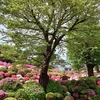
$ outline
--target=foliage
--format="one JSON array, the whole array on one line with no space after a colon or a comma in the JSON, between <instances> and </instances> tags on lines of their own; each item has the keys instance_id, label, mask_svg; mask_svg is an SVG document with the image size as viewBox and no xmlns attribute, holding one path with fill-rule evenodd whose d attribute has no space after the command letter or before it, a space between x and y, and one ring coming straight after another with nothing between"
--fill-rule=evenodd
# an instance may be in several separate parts
<instances>
[{"instance_id":1,"label":"foliage","mask_svg":"<svg viewBox=\"0 0 100 100\"><path fill-rule=\"evenodd\" d=\"M44 100L45 96L45 93L43 89L39 83L35 83L31 81L27 82L23 85L23 88L18 90L16 94L17 99L20 100L25 100L23 99L28 100Z\"/></svg>"},{"instance_id":2,"label":"foliage","mask_svg":"<svg viewBox=\"0 0 100 100\"><path fill-rule=\"evenodd\" d=\"M52 92L48 92L46 95L46 100L56 100L55 94Z\"/></svg>"},{"instance_id":3,"label":"foliage","mask_svg":"<svg viewBox=\"0 0 100 100\"><path fill-rule=\"evenodd\" d=\"M53 92L53 93L57 92L62 94L63 90L61 84L59 82L51 80L49 80L49 82L46 89L47 94L49 92Z\"/></svg>"},{"instance_id":4,"label":"foliage","mask_svg":"<svg viewBox=\"0 0 100 100\"><path fill-rule=\"evenodd\" d=\"M100 96L100 86L96 86L95 85L94 90L96 93L97 94L99 94Z\"/></svg>"},{"instance_id":5,"label":"foliage","mask_svg":"<svg viewBox=\"0 0 100 100\"><path fill-rule=\"evenodd\" d=\"M11 63L16 61L17 56L19 53L18 54L17 50L15 46L10 44L10 45L5 43L5 44L0 45L0 52L1 50L0 55L0 59L1 61L10 62Z\"/></svg>"},{"instance_id":6,"label":"foliage","mask_svg":"<svg viewBox=\"0 0 100 100\"><path fill-rule=\"evenodd\" d=\"M7 72L7 68L5 67L0 67L0 71Z\"/></svg>"},{"instance_id":7,"label":"foliage","mask_svg":"<svg viewBox=\"0 0 100 100\"><path fill-rule=\"evenodd\" d=\"M100 21L96 21L94 18L93 20L88 22L88 21L83 24L82 22L82 28L80 24L78 27L79 28L80 26L80 30L78 30L74 32L73 33L68 35L69 42L67 44L68 53L66 54L68 54L68 58L71 62L74 67L75 68L79 70L80 69L85 66L86 67L88 67L89 63L91 66L90 66L93 70L92 66L95 67L93 66L98 65L100 64L99 60L100 62L100 46L99 41L100 43L100 37L99 39L100 34L99 27L100 29L99 22ZM84 31L79 31L82 30ZM89 71L88 72L89 74Z\"/></svg>"},{"instance_id":8,"label":"foliage","mask_svg":"<svg viewBox=\"0 0 100 100\"><path fill-rule=\"evenodd\" d=\"M70 31L77 30L77 28L75 28L75 26L88 20L89 19L94 19L92 18L96 15L97 16L99 12L99 9L97 9L99 5L99 0L94 1L92 0L89 1L85 0L86 1L78 0L62 0L64 1L58 0L47 0L43 1L37 0L32 0L28 2L24 0L16 0L18 1L11 0L5 1L7 0L1 0L0 3L0 18L1 22L0 23L4 25L6 27L6 31L3 31L4 39L5 40L7 36L7 40L5 41L9 42L14 43L17 48L18 53L20 54L18 57L17 61L25 63L26 60L26 62L30 63L34 62L34 63L38 62L37 65L41 65L41 61L44 60L43 55L47 54L46 53L46 50L50 50L50 59L51 57L55 51L55 50L58 45L63 46L62 44L62 40L65 40L68 33L70 33ZM49 47L51 49L46 49Z\"/></svg>"},{"instance_id":9,"label":"foliage","mask_svg":"<svg viewBox=\"0 0 100 100\"><path fill-rule=\"evenodd\" d=\"M17 99L12 97L8 97L3 100L17 100Z\"/></svg>"},{"instance_id":10,"label":"foliage","mask_svg":"<svg viewBox=\"0 0 100 100\"><path fill-rule=\"evenodd\" d=\"M5 91L18 91L16 90L22 87L20 83L20 82L15 79L8 77L6 78L5 78L1 80L0 81L0 89L4 90Z\"/></svg>"},{"instance_id":11,"label":"foliage","mask_svg":"<svg viewBox=\"0 0 100 100\"><path fill-rule=\"evenodd\" d=\"M9 97L15 97L16 96L16 92L12 91L14 92L6 92L8 98Z\"/></svg>"},{"instance_id":12,"label":"foliage","mask_svg":"<svg viewBox=\"0 0 100 100\"><path fill-rule=\"evenodd\" d=\"M63 95L60 93L56 93L58 92L54 93L54 94L56 98L56 100L63 100Z\"/></svg>"},{"instance_id":13,"label":"foliage","mask_svg":"<svg viewBox=\"0 0 100 100\"><path fill-rule=\"evenodd\" d=\"M12 71L8 71L8 72L11 76L16 74L16 72Z\"/></svg>"}]
</instances>

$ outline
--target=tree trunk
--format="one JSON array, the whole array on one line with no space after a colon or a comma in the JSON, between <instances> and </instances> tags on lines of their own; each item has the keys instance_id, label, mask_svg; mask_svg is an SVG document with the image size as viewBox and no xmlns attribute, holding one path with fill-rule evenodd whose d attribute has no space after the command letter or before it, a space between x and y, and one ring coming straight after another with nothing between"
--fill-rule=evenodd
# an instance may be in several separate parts
<instances>
[{"instance_id":1,"label":"tree trunk","mask_svg":"<svg viewBox=\"0 0 100 100\"><path fill-rule=\"evenodd\" d=\"M41 70L39 81L40 85L43 87L45 92L46 92L46 88L49 80L49 77L47 73L47 70L46 70L48 66L46 66L44 65Z\"/></svg>"},{"instance_id":2,"label":"tree trunk","mask_svg":"<svg viewBox=\"0 0 100 100\"><path fill-rule=\"evenodd\" d=\"M88 77L93 76L94 76L94 72L93 71L94 65L92 64L87 64Z\"/></svg>"},{"instance_id":3,"label":"tree trunk","mask_svg":"<svg viewBox=\"0 0 100 100\"><path fill-rule=\"evenodd\" d=\"M46 88L49 80L49 77L47 72L48 72L49 63L52 55L52 54L51 50L48 46L45 54L43 63L41 69L42 67L39 80L40 85L43 87L45 92L46 92Z\"/></svg>"},{"instance_id":4,"label":"tree trunk","mask_svg":"<svg viewBox=\"0 0 100 100\"><path fill-rule=\"evenodd\" d=\"M46 40L49 45L47 45L45 55L44 53L44 58L41 71L39 81L40 85L43 87L45 92L46 92L46 88L49 80L49 77L47 72L48 72L49 63L52 55L53 54L56 47L59 43L61 39L66 35L64 34L63 34L58 38L55 37L56 32L56 30L54 34L53 32L53 35L50 41L49 38L48 39L47 34L44 35L46 36L44 36ZM53 42L54 42L54 43L53 44Z\"/></svg>"}]
</instances>

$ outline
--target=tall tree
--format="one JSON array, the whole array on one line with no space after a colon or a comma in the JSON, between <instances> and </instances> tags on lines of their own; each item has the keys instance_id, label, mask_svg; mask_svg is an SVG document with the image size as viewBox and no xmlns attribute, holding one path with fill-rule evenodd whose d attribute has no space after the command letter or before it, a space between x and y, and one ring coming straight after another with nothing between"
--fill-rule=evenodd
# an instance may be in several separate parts
<instances>
[{"instance_id":1,"label":"tall tree","mask_svg":"<svg viewBox=\"0 0 100 100\"><path fill-rule=\"evenodd\" d=\"M1 22L2 22L7 29L8 30L4 33L8 36L9 36L12 41L16 45L20 48L23 49L29 49L34 54L39 54L43 56L43 59L41 67L41 73L39 81L40 83L44 88L46 91L47 82L48 84L49 77L47 73L49 65L50 60L52 56L55 51L56 47L65 39L66 35L70 33L70 31L72 31L76 29L75 26L86 21L94 16L98 15L98 11L99 11L98 7L100 2L98 0L55 0L0 0L0 18L2 18Z\"/></svg>"},{"instance_id":2,"label":"tall tree","mask_svg":"<svg viewBox=\"0 0 100 100\"><path fill-rule=\"evenodd\" d=\"M93 70L94 66L96 66L100 64L100 30L99 32L100 28L99 23L97 23L92 20L93 23L92 24L88 22L82 25L84 27L83 31L81 30L82 35L81 33L80 35L80 30L79 30L76 32L74 32L68 36L69 37L67 38L72 40L68 42L70 43L67 43L68 53L69 58L72 62L73 64L78 66L79 65L83 66L86 65L88 74L88 76L94 76L94 74Z\"/></svg>"}]
</instances>

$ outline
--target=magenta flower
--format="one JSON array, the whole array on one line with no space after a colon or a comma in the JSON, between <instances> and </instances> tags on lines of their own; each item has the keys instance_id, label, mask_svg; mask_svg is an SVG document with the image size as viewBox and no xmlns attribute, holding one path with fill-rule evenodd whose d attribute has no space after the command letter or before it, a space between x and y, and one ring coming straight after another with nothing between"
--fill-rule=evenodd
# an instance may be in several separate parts
<instances>
[{"instance_id":1,"label":"magenta flower","mask_svg":"<svg viewBox=\"0 0 100 100\"><path fill-rule=\"evenodd\" d=\"M0 100L5 98L6 97L6 93L2 90L0 90Z\"/></svg>"},{"instance_id":2,"label":"magenta flower","mask_svg":"<svg viewBox=\"0 0 100 100\"><path fill-rule=\"evenodd\" d=\"M78 98L79 97L79 93L77 92L76 92L72 94L74 98Z\"/></svg>"},{"instance_id":3,"label":"magenta flower","mask_svg":"<svg viewBox=\"0 0 100 100\"><path fill-rule=\"evenodd\" d=\"M97 80L97 85L100 86L100 79L98 82Z\"/></svg>"},{"instance_id":4,"label":"magenta flower","mask_svg":"<svg viewBox=\"0 0 100 100\"><path fill-rule=\"evenodd\" d=\"M37 82L38 84L39 80L38 79L34 79L36 80L33 80L33 82Z\"/></svg>"},{"instance_id":5,"label":"magenta flower","mask_svg":"<svg viewBox=\"0 0 100 100\"><path fill-rule=\"evenodd\" d=\"M14 79L17 79L17 76L16 75L12 75L13 80Z\"/></svg>"},{"instance_id":6,"label":"magenta flower","mask_svg":"<svg viewBox=\"0 0 100 100\"><path fill-rule=\"evenodd\" d=\"M31 65L27 64L24 65L28 68L35 68L36 66Z\"/></svg>"},{"instance_id":7,"label":"magenta flower","mask_svg":"<svg viewBox=\"0 0 100 100\"><path fill-rule=\"evenodd\" d=\"M27 77L24 77L24 81L28 81L30 79L27 75Z\"/></svg>"},{"instance_id":8,"label":"magenta flower","mask_svg":"<svg viewBox=\"0 0 100 100\"><path fill-rule=\"evenodd\" d=\"M87 90L87 91L90 96L94 96L96 94L94 90L90 89Z\"/></svg>"},{"instance_id":9,"label":"magenta flower","mask_svg":"<svg viewBox=\"0 0 100 100\"><path fill-rule=\"evenodd\" d=\"M5 77L9 77L11 75L8 73L4 73L4 74Z\"/></svg>"},{"instance_id":10,"label":"magenta flower","mask_svg":"<svg viewBox=\"0 0 100 100\"><path fill-rule=\"evenodd\" d=\"M0 74L4 75L5 73L1 71Z\"/></svg>"}]
</instances>

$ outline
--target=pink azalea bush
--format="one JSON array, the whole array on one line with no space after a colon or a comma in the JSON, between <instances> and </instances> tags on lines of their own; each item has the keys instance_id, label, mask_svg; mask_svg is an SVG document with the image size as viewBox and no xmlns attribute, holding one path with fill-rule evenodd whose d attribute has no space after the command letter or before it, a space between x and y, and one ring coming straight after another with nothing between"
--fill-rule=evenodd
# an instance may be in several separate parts
<instances>
[{"instance_id":1,"label":"pink azalea bush","mask_svg":"<svg viewBox=\"0 0 100 100\"><path fill-rule=\"evenodd\" d=\"M2 100L7 97L6 93L2 90L0 90L0 100Z\"/></svg>"}]
</instances>

